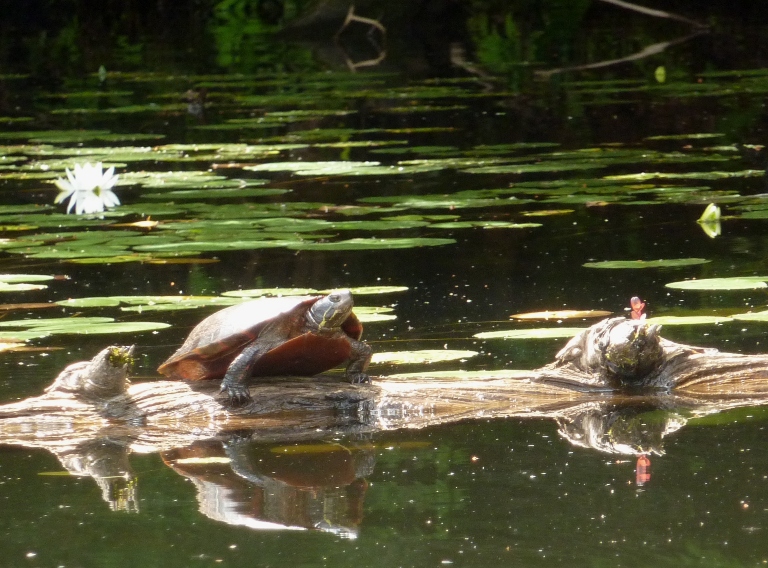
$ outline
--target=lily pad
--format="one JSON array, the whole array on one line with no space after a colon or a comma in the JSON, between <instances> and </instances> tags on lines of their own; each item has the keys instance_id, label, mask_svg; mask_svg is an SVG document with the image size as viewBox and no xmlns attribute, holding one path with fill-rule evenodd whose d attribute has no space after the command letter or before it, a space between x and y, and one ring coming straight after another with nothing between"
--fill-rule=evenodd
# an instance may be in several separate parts
<instances>
[{"instance_id":1,"label":"lily pad","mask_svg":"<svg viewBox=\"0 0 768 568\"><path fill-rule=\"evenodd\" d=\"M443 166L431 164L382 165L378 162L372 161L363 162L345 161L329 161L327 162L274 162L252 166L246 166L242 169L254 171L291 172L296 175L305 176L373 176L400 175L441 170Z\"/></svg>"},{"instance_id":2,"label":"lily pad","mask_svg":"<svg viewBox=\"0 0 768 568\"><path fill-rule=\"evenodd\" d=\"M765 311L744 313L731 316L733 320L764 322L768 322L768 310Z\"/></svg>"},{"instance_id":3,"label":"lily pad","mask_svg":"<svg viewBox=\"0 0 768 568\"><path fill-rule=\"evenodd\" d=\"M54 279L55 276L31 274L0 274L0 282L5 283L23 283L36 282L49 281Z\"/></svg>"},{"instance_id":4,"label":"lily pad","mask_svg":"<svg viewBox=\"0 0 768 568\"><path fill-rule=\"evenodd\" d=\"M510 318L514 319L531 320L544 319L542 320L556 319L554 320L569 319L592 318L610 316L613 312L602 310L557 310L553 311L545 311L524 313L511 315Z\"/></svg>"},{"instance_id":5,"label":"lily pad","mask_svg":"<svg viewBox=\"0 0 768 568\"><path fill-rule=\"evenodd\" d=\"M68 326L61 328L55 326L34 328L38 330L48 331L53 334L106 335L121 333L134 333L160 330L170 327L170 324L158 322L127 321L129 322L117 322L93 324L83 328Z\"/></svg>"},{"instance_id":6,"label":"lily pad","mask_svg":"<svg viewBox=\"0 0 768 568\"><path fill-rule=\"evenodd\" d=\"M145 252L188 252L195 253L260 249L267 248L293 247L304 243L296 239L292 240L252 240L192 241L152 245L143 245L134 247L134 251Z\"/></svg>"},{"instance_id":7,"label":"lily pad","mask_svg":"<svg viewBox=\"0 0 768 568\"><path fill-rule=\"evenodd\" d=\"M0 328L9 327L16 327L29 329L41 327L56 326L64 327L68 325L76 327L84 327L97 324L113 322L113 318L103 317L78 317L76 318L49 318L16 320L6 320L0 321Z\"/></svg>"},{"instance_id":8,"label":"lily pad","mask_svg":"<svg viewBox=\"0 0 768 568\"><path fill-rule=\"evenodd\" d=\"M142 198L174 201L172 200L239 198L266 197L288 193L292 190L275 188L255 188L247 187L243 188L239 187L231 188L212 187L205 189L175 190L171 192L144 194Z\"/></svg>"},{"instance_id":9,"label":"lily pad","mask_svg":"<svg viewBox=\"0 0 768 568\"><path fill-rule=\"evenodd\" d=\"M319 290L308 288L260 288L256 289L236 290L223 292L222 296L228 297L247 298L253 298L267 296L299 296L319 294Z\"/></svg>"},{"instance_id":10,"label":"lily pad","mask_svg":"<svg viewBox=\"0 0 768 568\"><path fill-rule=\"evenodd\" d=\"M571 338L586 328L564 327L561 328L537 328L527 329L507 330L488 332L483 332L472 335L474 337L484 339L542 339L565 338Z\"/></svg>"},{"instance_id":11,"label":"lily pad","mask_svg":"<svg viewBox=\"0 0 768 568\"><path fill-rule=\"evenodd\" d=\"M410 287L404 286L362 286L358 287L354 287L348 288L353 295L371 295L395 293L408 291ZM329 291L324 291L324 293L328 293Z\"/></svg>"},{"instance_id":12,"label":"lily pad","mask_svg":"<svg viewBox=\"0 0 768 568\"><path fill-rule=\"evenodd\" d=\"M539 210L522 212L521 215L529 217L550 216L570 214L576 211L573 209L545 209L543 210Z\"/></svg>"},{"instance_id":13,"label":"lily pad","mask_svg":"<svg viewBox=\"0 0 768 568\"><path fill-rule=\"evenodd\" d=\"M690 134L661 135L659 135L646 137L646 140L676 140L699 139L706 139L717 138L725 135L721 133L692 133Z\"/></svg>"},{"instance_id":14,"label":"lily pad","mask_svg":"<svg viewBox=\"0 0 768 568\"><path fill-rule=\"evenodd\" d=\"M356 307L354 311L360 322L365 323L375 323L387 321L392 321L397 319L397 316L393 314L377 313L369 313L360 311L360 309Z\"/></svg>"},{"instance_id":15,"label":"lily pad","mask_svg":"<svg viewBox=\"0 0 768 568\"><path fill-rule=\"evenodd\" d=\"M728 277L724 278L716 278L689 280L667 283L666 287L677 289L686 290L715 291L738 290L756 289L767 288L768 277Z\"/></svg>"},{"instance_id":16,"label":"lily pad","mask_svg":"<svg viewBox=\"0 0 768 568\"><path fill-rule=\"evenodd\" d=\"M65 307L85 308L90 307L115 307L125 303L132 306L125 311L160 310L173 308L164 308L160 306L179 306L186 309L204 306L218 306L225 307L239 302L239 300L217 296L107 296L103 297L96 297L74 298L56 302L56 304Z\"/></svg>"},{"instance_id":17,"label":"lily pad","mask_svg":"<svg viewBox=\"0 0 768 568\"><path fill-rule=\"evenodd\" d=\"M646 319L646 323L651 324L657 324L666 326L675 325L702 325L723 323L725 322L732 321L732 318L727 316L659 316Z\"/></svg>"},{"instance_id":18,"label":"lily pad","mask_svg":"<svg viewBox=\"0 0 768 568\"><path fill-rule=\"evenodd\" d=\"M0 282L0 292L12 292L25 291L42 290L47 288L47 285L34 284L24 283L12 283Z\"/></svg>"},{"instance_id":19,"label":"lily pad","mask_svg":"<svg viewBox=\"0 0 768 568\"><path fill-rule=\"evenodd\" d=\"M699 258L681 258L679 259L663 259L644 261L646 260L629 260L607 261L590 262L583 264L583 267L605 269L631 269L654 268L675 268L703 264L711 262L710 260Z\"/></svg>"},{"instance_id":20,"label":"lily pad","mask_svg":"<svg viewBox=\"0 0 768 568\"><path fill-rule=\"evenodd\" d=\"M711 180L752 177L761 177L765 175L765 170L750 170L730 171L717 171L695 172L678 173L672 172L645 172L633 174L625 174L604 176L606 180L621 181L643 181L655 179L698 179Z\"/></svg>"},{"instance_id":21,"label":"lily pad","mask_svg":"<svg viewBox=\"0 0 768 568\"><path fill-rule=\"evenodd\" d=\"M416 350L414 351L382 352L374 353L370 363L382 364L380 363L401 364L423 364L456 360L469 358L478 355L477 351L447 350Z\"/></svg>"},{"instance_id":22,"label":"lily pad","mask_svg":"<svg viewBox=\"0 0 768 568\"><path fill-rule=\"evenodd\" d=\"M288 245L288 248L299 250L366 250L389 249L403 249L420 247L425 246L440 246L457 243L454 239L444 238L425 238L359 238L333 242L304 242Z\"/></svg>"},{"instance_id":23,"label":"lily pad","mask_svg":"<svg viewBox=\"0 0 768 568\"><path fill-rule=\"evenodd\" d=\"M444 222L431 225L432 228L449 229L479 228L490 229L497 229L501 228L508 229L517 229L542 227L542 224L538 223L518 223L502 221L457 221L453 222Z\"/></svg>"},{"instance_id":24,"label":"lily pad","mask_svg":"<svg viewBox=\"0 0 768 568\"><path fill-rule=\"evenodd\" d=\"M117 322L111 318L101 317L77 317L75 318L55 318L28 320L13 320L0 322L0 327L17 328L29 330L33 333L54 334L101 334L128 333L157 330L167 328L170 324L158 322L143 322L139 321Z\"/></svg>"}]
</instances>

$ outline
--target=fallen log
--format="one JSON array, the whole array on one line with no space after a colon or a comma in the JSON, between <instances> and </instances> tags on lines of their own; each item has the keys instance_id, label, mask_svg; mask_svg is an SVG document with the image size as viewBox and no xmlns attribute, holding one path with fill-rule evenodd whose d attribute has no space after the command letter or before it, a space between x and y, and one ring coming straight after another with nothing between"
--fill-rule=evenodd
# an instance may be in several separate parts
<instances>
[{"instance_id":1,"label":"fallen log","mask_svg":"<svg viewBox=\"0 0 768 568\"><path fill-rule=\"evenodd\" d=\"M553 416L582 403L639 396L662 396L688 405L721 402L727 406L768 403L768 355L742 355L673 343L658 336L658 327L622 318L611 318L595 324L569 341L551 364L510 379L389 379L380 376L371 384L347 384L334 377L276 377L261 379L250 386L251 403L233 408L215 382L156 381L131 384L128 377L132 348L109 347L88 362L75 363L64 370L43 395L0 406L0 443L69 446L104 435L130 438L134 447L143 451L160 451L232 431L251 430L263 440L311 437L316 429L361 432L424 427L466 419L520 416Z\"/></svg>"},{"instance_id":2,"label":"fallen log","mask_svg":"<svg viewBox=\"0 0 768 568\"><path fill-rule=\"evenodd\" d=\"M416 429L463 420L514 417L546 417L557 421L561 435L573 443L612 453L662 453L661 439L693 417L742 406L768 405L768 355L741 355L673 343L660 337L658 327L639 321L616 318L601 321L570 340L551 364L510 379L400 379L380 377L371 384L349 384L328 376L309 378L279 377L261 379L250 386L251 403L240 407L229 406L227 394L219 394L219 383L160 381L131 384L128 378L133 348L108 347L90 361L67 366L43 395L0 406L0 443L51 450L72 474L93 476L101 486L106 500L115 508L130 509L135 506L127 453L167 452L205 442L246 438L266 442L293 442L323 439L331 435L371 433L397 429ZM664 409L670 418L653 427L635 428L633 418L647 409Z\"/></svg>"}]
</instances>

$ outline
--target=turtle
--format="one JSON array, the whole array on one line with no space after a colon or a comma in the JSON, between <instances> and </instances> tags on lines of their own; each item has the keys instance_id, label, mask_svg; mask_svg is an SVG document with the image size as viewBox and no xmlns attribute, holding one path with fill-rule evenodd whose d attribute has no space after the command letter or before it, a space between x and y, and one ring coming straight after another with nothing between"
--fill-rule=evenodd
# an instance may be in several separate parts
<instances>
[{"instance_id":1,"label":"turtle","mask_svg":"<svg viewBox=\"0 0 768 568\"><path fill-rule=\"evenodd\" d=\"M351 383L370 383L370 378L365 372L373 353L369 345L361 341L362 325L353 312L353 297L349 290L338 290L324 296L313 296L262 298L227 307L207 317L192 330L183 345L158 368L158 372L172 379L195 381L210 379L222 379L220 392L226 392L231 402L244 403L250 400L248 385L250 378L256 376L291 375L312 376L347 362L346 376Z\"/></svg>"}]
</instances>

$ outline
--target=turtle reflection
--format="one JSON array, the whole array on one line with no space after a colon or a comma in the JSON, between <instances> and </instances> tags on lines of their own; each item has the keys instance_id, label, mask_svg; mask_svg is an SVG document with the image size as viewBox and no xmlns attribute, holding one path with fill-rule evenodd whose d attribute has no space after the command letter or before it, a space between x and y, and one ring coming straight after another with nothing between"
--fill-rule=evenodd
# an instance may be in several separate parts
<instances>
[{"instance_id":1,"label":"turtle reflection","mask_svg":"<svg viewBox=\"0 0 768 568\"><path fill-rule=\"evenodd\" d=\"M639 487L650 481L650 455L663 456L663 438L683 427L688 420L674 407L665 407L663 401L650 399L626 403L604 402L590 403L565 412L556 417L559 434L575 446L594 449L604 453L637 456L636 473L636 483Z\"/></svg>"},{"instance_id":2,"label":"turtle reflection","mask_svg":"<svg viewBox=\"0 0 768 568\"><path fill-rule=\"evenodd\" d=\"M200 512L213 520L260 530L317 530L333 533L345 538L356 538L363 515L363 502L368 486L366 479L373 473L375 454L371 445L348 445L321 443L294 445L266 445L252 442L242 436L235 436L224 442L207 441L161 453L164 462L176 472L192 481L196 488Z\"/></svg>"}]
</instances>

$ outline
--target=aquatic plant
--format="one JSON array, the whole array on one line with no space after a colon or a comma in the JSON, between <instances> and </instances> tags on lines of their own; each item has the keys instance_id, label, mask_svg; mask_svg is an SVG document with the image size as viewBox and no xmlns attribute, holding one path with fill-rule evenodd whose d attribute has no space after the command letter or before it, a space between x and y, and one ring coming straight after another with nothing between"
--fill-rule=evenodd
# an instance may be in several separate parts
<instances>
[{"instance_id":1,"label":"aquatic plant","mask_svg":"<svg viewBox=\"0 0 768 568\"><path fill-rule=\"evenodd\" d=\"M101 161L93 165L87 161L84 165L76 164L73 171L66 169L67 179L59 178L54 182L60 190L53 203L59 204L70 198L67 214L71 212L74 206L76 215L103 212L105 209L119 205L120 201L112 190L118 179L113 166L103 172Z\"/></svg>"}]
</instances>

